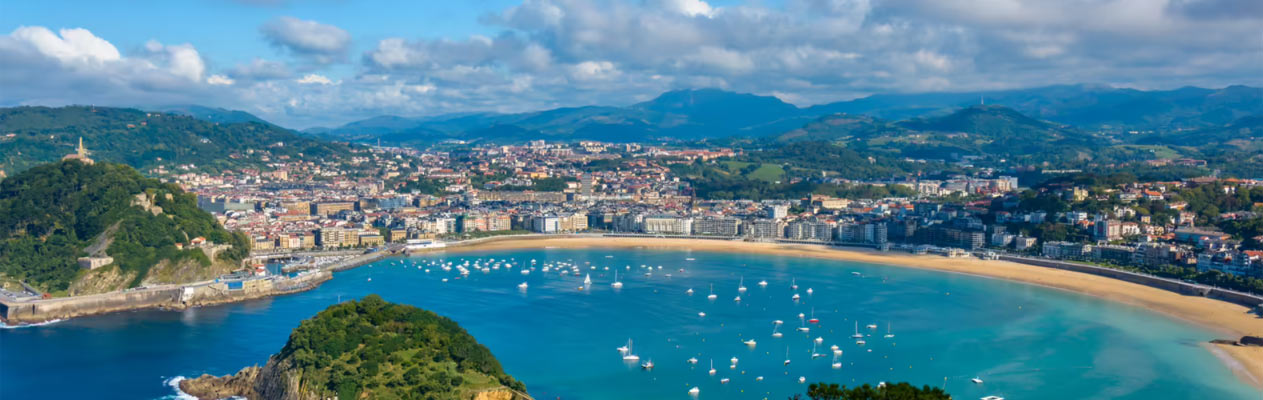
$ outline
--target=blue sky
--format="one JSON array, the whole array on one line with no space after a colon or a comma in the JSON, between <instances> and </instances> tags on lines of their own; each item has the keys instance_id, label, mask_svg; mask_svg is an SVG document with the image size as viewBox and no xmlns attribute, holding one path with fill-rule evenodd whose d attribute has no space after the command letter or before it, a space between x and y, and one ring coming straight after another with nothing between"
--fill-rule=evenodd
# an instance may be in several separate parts
<instances>
[{"instance_id":1,"label":"blue sky","mask_svg":"<svg viewBox=\"0 0 1263 400\"><path fill-rule=\"evenodd\" d=\"M245 110L290 127L332 125L375 115L417 116L469 111L515 112L587 104L626 105L672 89L710 87L769 95L803 106L877 93L1006 89L1066 83L1093 83L1142 88L1263 84L1263 1L1251 0L728 0L479 0L457 1L246 0L126 1L45 0L0 2L0 98L0 106L86 104L146 107L180 104L199 104Z\"/></svg>"}]
</instances>

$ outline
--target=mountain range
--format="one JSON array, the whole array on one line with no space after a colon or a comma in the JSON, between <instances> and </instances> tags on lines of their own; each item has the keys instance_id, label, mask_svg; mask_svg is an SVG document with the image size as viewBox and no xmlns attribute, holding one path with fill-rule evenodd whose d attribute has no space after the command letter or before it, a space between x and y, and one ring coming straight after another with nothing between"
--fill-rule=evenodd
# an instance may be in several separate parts
<instances>
[{"instance_id":1,"label":"mountain range","mask_svg":"<svg viewBox=\"0 0 1263 400\"><path fill-rule=\"evenodd\" d=\"M571 107L515 114L469 113L415 118L384 116L353 122L339 127L310 129L306 133L355 140L376 140L396 144L431 143L448 139L504 141L521 141L533 139L631 141L666 139L698 139L736 136L749 137L777 136L803 127L820 118L838 113L890 120L943 116L973 105L1001 105L1036 120L1045 120L1087 131L1124 132L1156 132L1221 127L1245 117L1263 115L1263 89L1243 86L1209 89L1191 87L1161 91L1148 91L1093 85L1064 85L1038 88L980 92L904 94L885 94L802 108L784 102L775 97L730 92L714 89L681 90L663 93L655 99L622 107L606 106Z\"/></svg>"}]
</instances>

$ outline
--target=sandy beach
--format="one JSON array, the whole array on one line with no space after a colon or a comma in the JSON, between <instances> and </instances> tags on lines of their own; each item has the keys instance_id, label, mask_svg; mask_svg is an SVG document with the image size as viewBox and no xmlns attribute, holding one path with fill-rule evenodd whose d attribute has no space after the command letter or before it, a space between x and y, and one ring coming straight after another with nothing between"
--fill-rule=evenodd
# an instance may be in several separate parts
<instances>
[{"instance_id":1,"label":"sandy beach","mask_svg":"<svg viewBox=\"0 0 1263 400\"><path fill-rule=\"evenodd\" d=\"M457 246L439 250L449 252L550 247L565 248L635 248L688 249L700 251L754 253L769 255L818 258L869 263L900 267L909 267L967 274L1033 284L1085 294L1140 307L1200 325L1220 333L1226 339L1236 339L1243 335L1263 336L1263 319L1252 314L1243 306L1203 297L1189 296L1147 286L1089 274L1002 261L984 260L973 258L949 258L933 255L917 255L895 252L890 253L859 249L839 249L816 245L768 243L716 240L650 238L578 237L553 237L523 238L518 237ZM1246 382L1263 390L1263 348L1213 345L1218 355Z\"/></svg>"}]
</instances>

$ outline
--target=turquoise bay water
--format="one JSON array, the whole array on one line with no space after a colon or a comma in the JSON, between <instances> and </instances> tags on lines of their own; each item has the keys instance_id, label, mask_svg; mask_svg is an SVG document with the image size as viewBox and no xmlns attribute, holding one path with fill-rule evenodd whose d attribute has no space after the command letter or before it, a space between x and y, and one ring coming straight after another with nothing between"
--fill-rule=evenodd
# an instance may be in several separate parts
<instances>
[{"instance_id":1,"label":"turquoise bay water","mask_svg":"<svg viewBox=\"0 0 1263 400\"><path fill-rule=\"evenodd\" d=\"M538 399L688 399L687 389L697 386L703 399L782 399L805 390L797 378L846 384L898 381L943 386L959 400L999 394L1010 399L1259 399L1263 394L1237 380L1202 344L1216 336L1211 332L1132 307L1040 287L962 275L825 260L683 251L539 249L433 255L385 261L343 273L316 290L294 295L182 312L142 311L75 319L44 326L0 330L0 398L94 398L149 399L174 396L175 391L165 383L172 377L232 373L244 366L261 364L283 345L292 327L333 303L375 293L390 301L412 304L455 319L495 354L508 372L525 383ZM524 277L515 269L472 273L466 278L434 268L428 274L416 267L434 260L462 262L512 258L518 267L531 261L579 263L594 281L589 290L579 291L583 277L536 271ZM651 372L623 362L616 349L632 338L636 354L657 364ZM799 313L812 314L821 321L807 334L796 332ZM842 348L841 369L831 369L830 344ZM856 321L868 344L858 347L851 338ZM772 338L772 320L784 320L783 339ZM824 338L817 352L827 356L812 360L810 355L815 337ZM741 276L748 290L739 303L733 301ZM625 288L612 290L613 269L618 269ZM639 265L664 266L646 277ZM705 298L712 283L719 298L712 302ZM530 283L525 293L515 287L524 280ZM753 349L742 343L749 338L758 341ZM895 338L883 338L888 323ZM738 357L737 369L729 369L731 357ZM711 358L718 373L707 375ZM698 366L686 363L689 356L700 359ZM791 291L791 279L801 287ZM984 384L969 382L976 375Z\"/></svg>"}]
</instances>

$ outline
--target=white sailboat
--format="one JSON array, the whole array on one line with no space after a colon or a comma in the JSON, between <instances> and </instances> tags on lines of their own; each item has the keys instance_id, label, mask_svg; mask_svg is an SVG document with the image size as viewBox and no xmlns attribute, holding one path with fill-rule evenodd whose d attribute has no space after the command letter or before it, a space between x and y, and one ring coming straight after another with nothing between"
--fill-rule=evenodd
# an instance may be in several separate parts
<instances>
[{"instance_id":1,"label":"white sailboat","mask_svg":"<svg viewBox=\"0 0 1263 400\"><path fill-rule=\"evenodd\" d=\"M585 278L583 282L584 284L584 286L590 286L592 282L590 278L590 274L585 274Z\"/></svg>"},{"instance_id":2,"label":"white sailboat","mask_svg":"<svg viewBox=\"0 0 1263 400\"><path fill-rule=\"evenodd\" d=\"M858 333L858 322L855 322L855 330L853 336L852 334L852 338L858 339L863 338L863 334Z\"/></svg>"},{"instance_id":3,"label":"white sailboat","mask_svg":"<svg viewBox=\"0 0 1263 400\"><path fill-rule=\"evenodd\" d=\"M713 300L717 299L717 295L713 293L713 285L714 284L710 285L710 293L707 298L709 299L707 300Z\"/></svg>"},{"instance_id":4,"label":"white sailboat","mask_svg":"<svg viewBox=\"0 0 1263 400\"><path fill-rule=\"evenodd\" d=\"M615 271L615 277L614 282L611 283L612 288L616 289L620 289L624 286L622 282L618 280L618 273L616 269Z\"/></svg>"},{"instance_id":5,"label":"white sailboat","mask_svg":"<svg viewBox=\"0 0 1263 400\"><path fill-rule=\"evenodd\" d=\"M739 284L738 292L741 293L745 293L747 290L743 283L745 278L741 277Z\"/></svg>"},{"instance_id":6,"label":"white sailboat","mask_svg":"<svg viewBox=\"0 0 1263 400\"><path fill-rule=\"evenodd\" d=\"M796 280L795 278L791 278L791 288L792 290L796 290L798 289L798 285L796 284Z\"/></svg>"},{"instance_id":7,"label":"white sailboat","mask_svg":"<svg viewBox=\"0 0 1263 400\"><path fill-rule=\"evenodd\" d=\"M713 359L711 359L710 362L710 370L709 368L708 374L712 376L716 375L717 371L716 370L713 366Z\"/></svg>"},{"instance_id":8,"label":"white sailboat","mask_svg":"<svg viewBox=\"0 0 1263 400\"><path fill-rule=\"evenodd\" d=\"M640 359L638 355L634 354L632 346L632 339L628 339L627 350L623 358L624 361L637 361Z\"/></svg>"},{"instance_id":9,"label":"white sailboat","mask_svg":"<svg viewBox=\"0 0 1263 400\"><path fill-rule=\"evenodd\" d=\"M895 336L890 330L890 324L888 321L887 332L884 336L886 338L894 338Z\"/></svg>"},{"instance_id":10,"label":"white sailboat","mask_svg":"<svg viewBox=\"0 0 1263 400\"><path fill-rule=\"evenodd\" d=\"M789 350L788 345L786 349L786 354L784 362L784 365L788 366L791 362L791 361L789 358Z\"/></svg>"}]
</instances>

